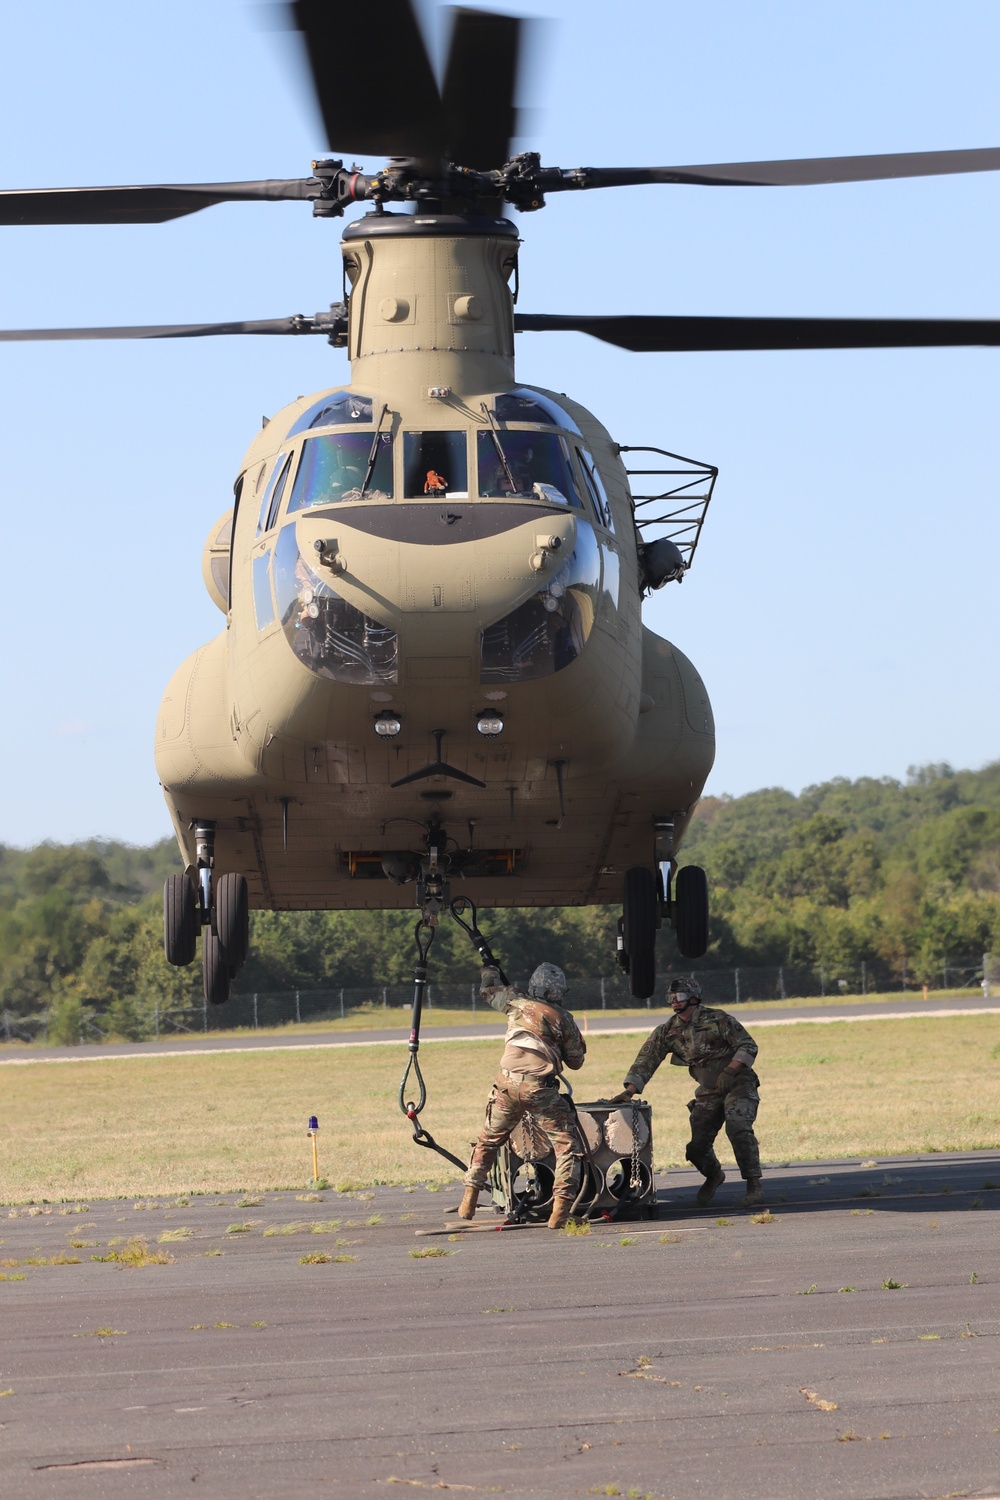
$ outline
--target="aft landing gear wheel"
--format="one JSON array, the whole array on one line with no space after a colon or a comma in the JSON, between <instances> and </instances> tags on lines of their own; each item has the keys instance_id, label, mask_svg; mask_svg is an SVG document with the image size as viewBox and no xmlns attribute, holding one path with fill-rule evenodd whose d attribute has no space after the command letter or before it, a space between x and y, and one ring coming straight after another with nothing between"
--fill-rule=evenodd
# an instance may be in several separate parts
<instances>
[{"instance_id":1,"label":"aft landing gear wheel","mask_svg":"<svg viewBox=\"0 0 1000 1500\"><path fill-rule=\"evenodd\" d=\"M219 938L211 927L205 927L202 938L202 961L204 994L207 1002L216 1005L225 1003L229 997L232 977L228 955Z\"/></svg>"},{"instance_id":2,"label":"aft landing gear wheel","mask_svg":"<svg viewBox=\"0 0 1000 1500\"><path fill-rule=\"evenodd\" d=\"M630 992L634 998L647 999L652 995L655 987L655 948L658 904L655 878L652 871L643 867L636 867L626 872L623 900L622 936L629 963Z\"/></svg>"},{"instance_id":3,"label":"aft landing gear wheel","mask_svg":"<svg viewBox=\"0 0 1000 1500\"><path fill-rule=\"evenodd\" d=\"M673 909L678 949L683 957L698 958L705 954L709 938L709 908L707 879L704 869L691 865L681 869L676 876Z\"/></svg>"},{"instance_id":4,"label":"aft landing gear wheel","mask_svg":"<svg viewBox=\"0 0 1000 1500\"><path fill-rule=\"evenodd\" d=\"M227 957L231 974L234 978L247 959L249 948L249 912L247 883L243 875L228 873L217 878L214 885L214 928Z\"/></svg>"},{"instance_id":5,"label":"aft landing gear wheel","mask_svg":"<svg viewBox=\"0 0 1000 1500\"><path fill-rule=\"evenodd\" d=\"M195 890L186 874L175 874L168 878L164 886L164 949L167 962L173 966L180 967L189 966L195 957L198 929Z\"/></svg>"}]
</instances>

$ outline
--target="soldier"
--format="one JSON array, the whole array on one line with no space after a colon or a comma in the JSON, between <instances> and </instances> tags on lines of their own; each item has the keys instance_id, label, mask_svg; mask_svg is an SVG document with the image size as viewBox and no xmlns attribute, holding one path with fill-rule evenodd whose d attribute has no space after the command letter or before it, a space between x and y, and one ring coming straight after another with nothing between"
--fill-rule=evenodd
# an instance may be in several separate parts
<instances>
[{"instance_id":1,"label":"soldier","mask_svg":"<svg viewBox=\"0 0 1000 1500\"><path fill-rule=\"evenodd\" d=\"M504 1052L486 1109L486 1119L473 1152L458 1217L471 1220L499 1149L527 1112L548 1138L556 1155L552 1208L547 1227L558 1230L566 1224L579 1188L579 1169L582 1147L569 1105L558 1090L557 1077L564 1065L577 1071L583 1064L587 1046L565 1004L567 981L562 970L551 963L541 963L530 977L527 993L502 983L497 968L483 967L481 989L486 1002L509 1017Z\"/></svg>"},{"instance_id":2,"label":"soldier","mask_svg":"<svg viewBox=\"0 0 1000 1500\"><path fill-rule=\"evenodd\" d=\"M643 1089L667 1054L674 1065L686 1065L698 1085L694 1099L689 1103L691 1136L685 1155L706 1178L695 1198L700 1207L709 1204L725 1177L713 1145L723 1123L746 1187L743 1206L756 1206L764 1201L758 1145L753 1129L759 1101L759 1080L752 1066L759 1048L739 1021L723 1011L701 1006L701 987L691 975L672 979L669 990L674 1017L651 1032L624 1080L624 1093L613 1102L623 1102Z\"/></svg>"}]
</instances>

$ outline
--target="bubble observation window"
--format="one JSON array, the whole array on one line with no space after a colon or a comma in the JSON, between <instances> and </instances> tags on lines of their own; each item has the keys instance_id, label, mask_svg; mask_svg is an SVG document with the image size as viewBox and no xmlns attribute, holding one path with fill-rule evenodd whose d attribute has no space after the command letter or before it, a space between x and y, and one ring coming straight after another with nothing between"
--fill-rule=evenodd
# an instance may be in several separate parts
<instances>
[{"instance_id":1,"label":"bubble observation window","mask_svg":"<svg viewBox=\"0 0 1000 1500\"><path fill-rule=\"evenodd\" d=\"M274 622L276 616L272 597L269 566L270 560L270 551L253 559L252 570L252 581L255 615L258 631L262 631Z\"/></svg>"},{"instance_id":2,"label":"bubble observation window","mask_svg":"<svg viewBox=\"0 0 1000 1500\"><path fill-rule=\"evenodd\" d=\"M267 485L261 505L256 533L258 537L271 528L274 522L289 473L292 459L292 453L280 453L275 461L270 480Z\"/></svg>"},{"instance_id":3,"label":"bubble observation window","mask_svg":"<svg viewBox=\"0 0 1000 1500\"><path fill-rule=\"evenodd\" d=\"M525 498L540 498L547 502L581 507L574 480L566 440L555 434L504 429L477 432L477 450L479 494L486 498L516 497Z\"/></svg>"},{"instance_id":4,"label":"bubble observation window","mask_svg":"<svg viewBox=\"0 0 1000 1500\"><path fill-rule=\"evenodd\" d=\"M300 552L293 523L280 531L274 553L274 583L279 617L284 633L296 657L316 675L335 681L364 685L391 684L397 683L398 639L396 633L356 609L320 578Z\"/></svg>"},{"instance_id":5,"label":"bubble observation window","mask_svg":"<svg viewBox=\"0 0 1000 1500\"><path fill-rule=\"evenodd\" d=\"M305 442L288 509L289 514L320 505L363 499L370 500L390 500L393 491L391 434L359 431L312 437Z\"/></svg>"},{"instance_id":6,"label":"bubble observation window","mask_svg":"<svg viewBox=\"0 0 1000 1500\"><path fill-rule=\"evenodd\" d=\"M358 423L370 424L373 420L373 406L371 397L340 391L321 398L305 410L297 419L288 434L289 438L320 427Z\"/></svg>"},{"instance_id":7,"label":"bubble observation window","mask_svg":"<svg viewBox=\"0 0 1000 1500\"><path fill-rule=\"evenodd\" d=\"M531 680L554 674L572 663L582 651L591 632L598 611L601 573L600 550L593 530L587 523L579 522L575 547L558 572L530 599L481 634L481 682L490 683Z\"/></svg>"},{"instance_id":8,"label":"bubble observation window","mask_svg":"<svg viewBox=\"0 0 1000 1500\"><path fill-rule=\"evenodd\" d=\"M574 419L551 398L528 388L516 388L496 397L494 403L495 415L499 421L530 422L559 427L582 437L580 430Z\"/></svg>"},{"instance_id":9,"label":"bubble observation window","mask_svg":"<svg viewBox=\"0 0 1000 1500\"><path fill-rule=\"evenodd\" d=\"M468 480L467 441L465 431L424 431L404 433L404 497L433 499L454 498L468 498Z\"/></svg>"}]
</instances>

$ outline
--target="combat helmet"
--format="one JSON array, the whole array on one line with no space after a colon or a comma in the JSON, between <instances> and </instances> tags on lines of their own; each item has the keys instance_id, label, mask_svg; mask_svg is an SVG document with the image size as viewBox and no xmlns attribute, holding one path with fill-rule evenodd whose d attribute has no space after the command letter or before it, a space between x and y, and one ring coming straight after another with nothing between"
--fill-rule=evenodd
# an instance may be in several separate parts
<instances>
[{"instance_id":1,"label":"combat helmet","mask_svg":"<svg viewBox=\"0 0 1000 1500\"><path fill-rule=\"evenodd\" d=\"M675 996L679 994L686 994L696 1001L700 1002L702 995L701 985L693 975L680 975L673 978L668 985L668 999L672 1002Z\"/></svg>"},{"instance_id":2,"label":"combat helmet","mask_svg":"<svg viewBox=\"0 0 1000 1500\"><path fill-rule=\"evenodd\" d=\"M562 969L552 963L544 962L535 969L528 983L528 992L531 997L559 1005L564 1007L567 988L566 977Z\"/></svg>"}]
</instances>

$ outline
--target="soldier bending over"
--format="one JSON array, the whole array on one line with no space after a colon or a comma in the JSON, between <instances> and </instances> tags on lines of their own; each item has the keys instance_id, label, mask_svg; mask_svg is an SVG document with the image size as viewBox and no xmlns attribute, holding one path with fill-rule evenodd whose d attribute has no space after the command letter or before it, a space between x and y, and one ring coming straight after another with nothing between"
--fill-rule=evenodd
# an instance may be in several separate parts
<instances>
[{"instance_id":1,"label":"soldier bending over","mask_svg":"<svg viewBox=\"0 0 1000 1500\"><path fill-rule=\"evenodd\" d=\"M565 1005L566 979L562 969L544 962L532 974L526 993L511 985L502 986L497 969L484 966L481 985L483 996L492 1007L508 1015L508 1027L500 1067L486 1109L486 1119L475 1147L465 1180L466 1188L459 1210L459 1218L471 1220L497 1153L527 1112L548 1138L555 1153L555 1176L549 1228L558 1229L566 1225L579 1188L579 1165L582 1149L570 1107L559 1092L557 1078L563 1066L579 1070L585 1058L586 1044Z\"/></svg>"},{"instance_id":2,"label":"soldier bending over","mask_svg":"<svg viewBox=\"0 0 1000 1500\"><path fill-rule=\"evenodd\" d=\"M755 1206L763 1202L759 1149L753 1128L759 1101L759 1080L752 1067L759 1048L739 1021L722 1010L701 1006L701 986L689 975L672 980L669 988L674 1017L652 1032L635 1059L624 1082L625 1092L614 1102L622 1102L643 1089L668 1054L672 1064L686 1065L698 1085L694 1099L689 1103L691 1135L685 1156L706 1178L695 1199L701 1207L708 1204L726 1178L713 1146L723 1123L746 1187L743 1206Z\"/></svg>"}]
</instances>

